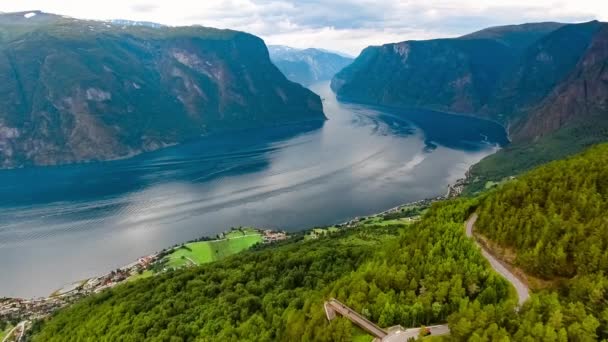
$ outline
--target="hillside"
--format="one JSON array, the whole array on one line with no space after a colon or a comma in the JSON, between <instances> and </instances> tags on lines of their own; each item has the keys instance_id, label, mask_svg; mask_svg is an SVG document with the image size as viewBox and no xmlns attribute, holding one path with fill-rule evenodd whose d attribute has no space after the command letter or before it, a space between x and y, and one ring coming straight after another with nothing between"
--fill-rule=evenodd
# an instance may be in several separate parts
<instances>
[{"instance_id":1,"label":"hillside","mask_svg":"<svg viewBox=\"0 0 608 342\"><path fill-rule=\"evenodd\" d=\"M534 109L530 115L517 131L515 139L520 140L533 140L556 131L570 123L578 121L585 122L595 122L608 119L608 70L606 66L608 62L608 25L602 25L601 29L597 31L596 25L591 25L588 29L594 33L593 38L589 44L583 56L571 59L576 61L572 71L564 77L559 77L562 81L557 84L547 98L542 101L541 105ZM561 49L563 49L564 42L560 42Z\"/></svg>"},{"instance_id":2,"label":"hillside","mask_svg":"<svg viewBox=\"0 0 608 342\"><path fill-rule=\"evenodd\" d=\"M521 330L528 329L534 331L534 340L573 340L590 341L608 338L608 254L608 220L606 214L608 207L608 143L588 149L583 153L567 159L550 163L505 184L485 198L478 209L479 217L475 230L493 243L495 250L504 250L503 254L528 274L548 281L549 289L540 291L523 308L517 333L513 335L518 340L522 339ZM491 323L509 319L507 315L498 314L478 331L491 328ZM473 309L464 316L475 317L481 314L479 309ZM574 320L579 320L579 324L567 326ZM457 321L462 312L452 318ZM543 323L534 327L534 321ZM587 337L576 336L579 332Z\"/></svg>"},{"instance_id":3,"label":"hillside","mask_svg":"<svg viewBox=\"0 0 608 342\"><path fill-rule=\"evenodd\" d=\"M35 327L34 341L62 341L71 339L116 340L192 340L323 341L352 340L356 332L348 321L339 318L327 324L322 303L333 296L385 328L398 324L409 327L448 321L452 340L496 340L529 341L533 340L590 341L608 337L607 270L608 240L605 215L608 187L605 163L608 157L608 145L601 145L570 159L549 164L478 198L453 200L435 204L418 222L410 225L393 221L388 224L362 223L357 227L326 234L313 239L298 238L281 244L243 253L199 268L174 272L121 286L84 300L60 312L48 321ZM522 266L534 274L562 279L556 288L536 292L518 311L507 283L491 270L475 244L465 236L463 223L474 210L480 214L475 231L516 249Z\"/></svg>"},{"instance_id":4,"label":"hillside","mask_svg":"<svg viewBox=\"0 0 608 342\"><path fill-rule=\"evenodd\" d=\"M541 108L557 101L554 92L574 82L570 77L580 77L581 69L589 68L589 63L601 63L605 57L600 56L605 24L594 21L589 23L577 24L540 23L491 28L458 38L423 41L409 41L367 48L353 64L339 73L331 83L338 96L346 100L396 107L417 106L483 117L498 121L509 128L516 141L530 140L532 134L544 134L553 132L567 121L556 118L556 114ZM528 123L527 115L544 117L546 121L557 122L554 126L537 126L528 128L529 134L518 134L521 127ZM579 110L569 114L572 118L580 116Z\"/></svg>"},{"instance_id":5,"label":"hillside","mask_svg":"<svg viewBox=\"0 0 608 342\"><path fill-rule=\"evenodd\" d=\"M44 325L34 341L62 341L68 336L75 339L114 339L118 337L137 340L151 339L168 340L172 337L182 340L197 338L205 340L308 341L322 341L351 340L353 332L349 322L339 319L327 324L322 302L331 297L337 297L385 327L394 325L415 326L443 321L465 301L476 299L485 304L495 303L507 297L508 287L506 282L491 272L472 242L465 237L461 227L471 203L455 203L434 208L425 221L409 228L405 223L373 224L336 232L311 240L296 239L279 246L248 252L189 271L180 271L126 285L86 300L60 313Z\"/></svg>"},{"instance_id":6,"label":"hillside","mask_svg":"<svg viewBox=\"0 0 608 342\"><path fill-rule=\"evenodd\" d=\"M496 98L507 98L502 93L509 94L510 84L520 77L527 77L527 73L519 75L517 71L531 59L535 60L532 52L542 39L564 29L563 23L540 23L491 28L453 39L439 39L424 41L408 41L366 48L353 64L340 72L332 81L332 86L340 98L351 101L396 107L417 106L490 118L507 124L510 117L501 117L502 112L496 107L510 105L519 99L507 99L495 104ZM522 92L515 95L529 96ZM572 53L583 53L574 49Z\"/></svg>"},{"instance_id":7,"label":"hillside","mask_svg":"<svg viewBox=\"0 0 608 342\"><path fill-rule=\"evenodd\" d=\"M484 189L511 177L520 174L537 166L556 160L562 159L579 152L599 143L608 141L608 115L597 115L588 120L574 121L555 132L529 142L512 144L494 154L487 157L471 167L468 172L467 185L464 191L468 196L479 192Z\"/></svg>"},{"instance_id":8,"label":"hillside","mask_svg":"<svg viewBox=\"0 0 608 342\"><path fill-rule=\"evenodd\" d=\"M125 25L118 23L80 20L38 12L0 14L0 167L16 167L32 165L49 165L92 160L105 160L129 156L179 142L213 132L313 120L325 120L320 98L300 85L288 81L272 63L262 39L245 33L201 27L156 27L148 25Z\"/></svg>"},{"instance_id":9,"label":"hillside","mask_svg":"<svg viewBox=\"0 0 608 342\"><path fill-rule=\"evenodd\" d=\"M516 263L529 272L547 278L559 276L564 277L604 272L608 272L608 219L605 214L608 210L608 145L599 145L580 155L564 161L553 162L503 186L497 193L492 195L480 208L477 228L479 232L496 242L514 249L517 254Z\"/></svg>"},{"instance_id":10,"label":"hillside","mask_svg":"<svg viewBox=\"0 0 608 342\"><path fill-rule=\"evenodd\" d=\"M483 188L488 181L499 181L509 176L516 175L537 166L553 160L561 159L585 149L595 144L608 141L608 70L605 65L608 61L608 25L603 25L601 30L596 33L584 55L579 59L571 73L555 87L545 99L533 110L528 115L526 119L515 126L513 136L516 143L481 161L470 169L467 193L473 193ZM591 23L588 28L593 29L595 23Z\"/></svg>"},{"instance_id":11,"label":"hillside","mask_svg":"<svg viewBox=\"0 0 608 342\"><path fill-rule=\"evenodd\" d=\"M273 62L286 76L289 80L305 85L310 85L317 82L331 80L333 76L353 61L353 59L331 52L323 50L311 48L305 49L297 49L285 46L274 45L270 45L269 48L270 57Z\"/></svg>"},{"instance_id":12,"label":"hillside","mask_svg":"<svg viewBox=\"0 0 608 342\"><path fill-rule=\"evenodd\" d=\"M335 76L332 82L332 87L340 99L345 100L394 107L421 107L452 112L467 113L480 111L492 96L498 80L515 57L508 47L496 41L487 39L440 39L428 41L411 41L366 48L354 62Z\"/></svg>"},{"instance_id":13,"label":"hillside","mask_svg":"<svg viewBox=\"0 0 608 342\"><path fill-rule=\"evenodd\" d=\"M606 88L607 34L608 24L593 21L579 24L539 23L490 28L458 38L423 41L409 41L368 48L349 66L336 75L332 82L332 87L341 99L399 108L408 107L421 107L475 116L500 122L508 129L513 142L512 146L483 161L471 170L469 192L479 191L487 181L494 181L526 171L545 162L561 158L580 151L594 143L605 141L608 127L608 92ZM592 130L580 141L579 134L588 128Z\"/></svg>"}]
</instances>

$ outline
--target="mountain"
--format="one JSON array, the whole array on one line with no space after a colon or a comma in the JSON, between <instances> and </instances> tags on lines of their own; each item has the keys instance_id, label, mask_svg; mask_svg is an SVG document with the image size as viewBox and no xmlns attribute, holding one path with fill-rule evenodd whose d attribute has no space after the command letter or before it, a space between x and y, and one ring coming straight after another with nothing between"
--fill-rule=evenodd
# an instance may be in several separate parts
<instances>
[{"instance_id":1,"label":"mountain","mask_svg":"<svg viewBox=\"0 0 608 342\"><path fill-rule=\"evenodd\" d=\"M544 86L546 95L536 97L541 99L539 103L527 111L527 116L511 129L515 144L508 147L474 165L469 171L467 192L472 193L483 189L486 185L520 173L538 165L576 153L598 143L608 141L608 72L605 67L608 62L608 28L606 24L591 23L573 28L582 29L577 32L570 27L564 32L557 32L546 38L540 46L547 46L547 48L539 50L537 59L545 61L542 66L530 66L521 69L531 72L520 72L519 75L528 75L534 70L547 69L560 70L554 65L567 63L572 69L559 77L553 76L554 80L560 79L555 86ZM562 58L569 55L555 52L560 46L573 49L572 45L587 45L582 54L577 53L574 57ZM532 85L545 84L549 76L545 75L534 83L529 81L520 83L528 85L528 90Z\"/></svg>"},{"instance_id":2,"label":"mountain","mask_svg":"<svg viewBox=\"0 0 608 342\"><path fill-rule=\"evenodd\" d=\"M32 341L111 340L316 341L347 341L372 339L341 316L328 323L323 303L335 297L384 329L398 325L408 328L449 322L450 340L513 341L593 341L608 338L608 277L608 233L605 213L608 208L608 176L605 162L608 157L608 145L604 144L569 159L552 163L532 171L496 190L474 198L464 198L436 203L429 208L410 207L406 210L361 221L349 228L332 228L314 238L297 235L282 243L264 246L195 268L166 273L121 285L84 299L32 327ZM475 243L465 235L464 221L473 213L480 214L473 233L492 246L507 248L514 263L508 267L523 267L525 276L546 278L542 288L529 284L535 290L523 306L518 307L509 283L494 272Z\"/></svg>"},{"instance_id":3,"label":"mountain","mask_svg":"<svg viewBox=\"0 0 608 342\"><path fill-rule=\"evenodd\" d=\"M423 41L410 41L367 48L354 63L337 74L332 83L333 88L342 99L396 107L412 106L427 107L452 112L474 115L499 121L507 126L513 127L533 111L570 75L575 72L575 68L605 24L596 21L580 24L539 23L491 28L458 38Z\"/></svg>"},{"instance_id":4,"label":"mountain","mask_svg":"<svg viewBox=\"0 0 608 342\"><path fill-rule=\"evenodd\" d=\"M135 21L123 19L114 19L109 22L115 25L136 26L143 26L155 28L160 28L164 27L164 25L157 23L145 21Z\"/></svg>"},{"instance_id":5,"label":"mountain","mask_svg":"<svg viewBox=\"0 0 608 342\"><path fill-rule=\"evenodd\" d=\"M151 27L147 25L116 25L109 22L87 21L38 12L0 14L0 167L16 167L32 165L49 165L94 160L105 160L129 156L187 140L205 134L221 131L325 119L319 97L301 86L288 80L270 61L266 46L260 38L241 32L200 27Z\"/></svg>"},{"instance_id":6,"label":"mountain","mask_svg":"<svg viewBox=\"0 0 608 342\"><path fill-rule=\"evenodd\" d=\"M324 50L311 48L307 49L297 49L285 46L272 45L268 47L271 59L276 66L292 81L305 85L309 85L320 81L331 80L334 75L353 61L353 59L340 54Z\"/></svg>"},{"instance_id":7,"label":"mountain","mask_svg":"<svg viewBox=\"0 0 608 342\"><path fill-rule=\"evenodd\" d=\"M537 139L547 133L555 131L572 122L581 121L598 121L602 118L608 118L608 25L602 25L599 30L594 25L589 28L593 30L592 39L586 45L584 54L571 59L576 61L571 71L561 79L539 106L533 110L516 134L517 140ZM569 40L579 43L589 36L585 35Z\"/></svg>"},{"instance_id":8,"label":"mountain","mask_svg":"<svg viewBox=\"0 0 608 342\"><path fill-rule=\"evenodd\" d=\"M532 23L517 25L511 25L492 27L485 29L460 37L460 39L470 39L474 40L483 39L488 39L495 40L507 46L520 52L520 53L544 36L564 26L566 24L553 22L546 22L542 23Z\"/></svg>"},{"instance_id":9,"label":"mountain","mask_svg":"<svg viewBox=\"0 0 608 342\"><path fill-rule=\"evenodd\" d=\"M394 107L421 107L475 116L496 121L506 126L513 141L513 146L485 159L471 169L470 178L475 184L475 190L479 190L488 181L495 181L527 170L534 166L578 152L592 144L608 139L608 92L606 88L606 64L608 60L605 45L608 24L594 21L580 24L540 23L491 28L457 38L422 41L409 41L368 48L350 65L337 74L332 81L332 87L342 100Z\"/></svg>"}]
</instances>

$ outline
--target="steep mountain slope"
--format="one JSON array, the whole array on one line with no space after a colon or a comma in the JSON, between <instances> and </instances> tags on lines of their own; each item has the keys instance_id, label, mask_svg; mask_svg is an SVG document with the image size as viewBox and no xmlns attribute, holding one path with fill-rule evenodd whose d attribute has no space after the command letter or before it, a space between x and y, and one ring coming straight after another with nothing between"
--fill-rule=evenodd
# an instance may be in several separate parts
<instances>
[{"instance_id":1,"label":"steep mountain slope","mask_svg":"<svg viewBox=\"0 0 608 342\"><path fill-rule=\"evenodd\" d=\"M331 84L340 98L344 100L396 107L418 106L470 115L495 120L507 127L513 142L511 146L483 160L470 170L468 193L478 191L488 184L519 173L546 162L568 156L594 144L608 140L608 93L606 86L608 55L606 51L608 23L592 22L577 24L539 23L492 28L454 39L403 42L368 48L349 66L336 75Z\"/></svg>"},{"instance_id":2,"label":"steep mountain slope","mask_svg":"<svg viewBox=\"0 0 608 342\"><path fill-rule=\"evenodd\" d=\"M514 140L518 141L520 137L517 133L518 127L521 118L525 122L529 113L535 110L544 99L562 82L567 81L568 76L574 73L576 65L586 53L592 41L604 24L594 21L589 23L566 25L545 36L527 48L518 62L516 68L508 71L501 86L487 105L487 109L499 115L500 121L513 125L511 132L514 136Z\"/></svg>"},{"instance_id":3,"label":"steep mountain slope","mask_svg":"<svg viewBox=\"0 0 608 342\"><path fill-rule=\"evenodd\" d=\"M268 47L271 59L276 66L291 80L305 85L309 85L321 81L329 80L343 68L352 63L353 59L331 52L323 50L311 48L307 49L297 49L285 46L272 45Z\"/></svg>"},{"instance_id":4,"label":"steep mountain slope","mask_svg":"<svg viewBox=\"0 0 608 342\"><path fill-rule=\"evenodd\" d=\"M287 80L271 62L263 41L255 36L239 32L199 27L161 27L114 25L110 22L85 21L37 12L0 14L0 167L17 167L27 165L46 165L91 160L103 160L127 156L175 143L214 131L324 119L320 98L303 87Z\"/></svg>"},{"instance_id":5,"label":"steep mountain slope","mask_svg":"<svg viewBox=\"0 0 608 342\"><path fill-rule=\"evenodd\" d=\"M518 174L535 166L576 153L594 144L608 141L608 50L608 25L603 24L593 37L583 54L574 65L571 72L550 91L540 104L528 111L527 117L512 128L513 138L516 143L481 161L470 169L467 193L473 193L480 190L490 181L499 181L506 177ZM570 44L581 44L581 40L570 40ZM549 62L558 60L547 54ZM596 24L592 23L588 27L593 28Z\"/></svg>"},{"instance_id":6,"label":"steep mountain slope","mask_svg":"<svg viewBox=\"0 0 608 342\"><path fill-rule=\"evenodd\" d=\"M395 107L414 106L454 112L475 112L480 110L492 94L501 73L508 65L514 57L508 47L493 40L475 40L442 39L427 41L411 41L366 48L354 63L337 74L332 81L332 87L341 99Z\"/></svg>"},{"instance_id":7,"label":"steep mountain slope","mask_svg":"<svg viewBox=\"0 0 608 342\"><path fill-rule=\"evenodd\" d=\"M515 141L524 140L529 136L517 134L517 129L524 125L529 114L536 111L543 101L563 82L569 82L568 77L577 72L575 68L605 24L596 21L588 23L566 25L555 23L530 24L492 28L458 38L426 41L411 41L367 48L353 64L337 74L332 83L333 88L342 99L398 107L419 106L495 119L509 127ZM569 117L577 117L579 113L572 113Z\"/></svg>"},{"instance_id":8,"label":"steep mountain slope","mask_svg":"<svg viewBox=\"0 0 608 342\"><path fill-rule=\"evenodd\" d=\"M558 84L540 106L534 110L530 116L516 133L515 138L519 140L532 140L557 130L570 123L583 122L596 122L602 119L608 119L608 25L602 25L601 29L595 34L589 46L582 57L577 59L578 63L565 79Z\"/></svg>"}]
</instances>

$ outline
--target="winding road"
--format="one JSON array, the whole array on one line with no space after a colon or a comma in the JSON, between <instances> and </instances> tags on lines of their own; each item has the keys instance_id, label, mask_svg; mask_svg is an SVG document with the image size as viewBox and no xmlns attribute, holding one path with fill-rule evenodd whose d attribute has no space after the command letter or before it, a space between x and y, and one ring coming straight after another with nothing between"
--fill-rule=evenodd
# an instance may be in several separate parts
<instances>
[{"instance_id":1,"label":"winding road","mask_svg":"<svg viewBox=\"0 0 608 342\"><path fill-rule=\"evenodd\" d=\"M494 270L504 277L508 281L511 283L516 290L518 297L518 305L521 307L526 300L530 297L529 292L529 288L517 277L498 260L493 256L481 245L473 237L473 233L474 225L478 217L477 213L473 213L465 223L467 237L472 238L480 248L484 257L488 260Z\"/></svg>"}]
</instances>

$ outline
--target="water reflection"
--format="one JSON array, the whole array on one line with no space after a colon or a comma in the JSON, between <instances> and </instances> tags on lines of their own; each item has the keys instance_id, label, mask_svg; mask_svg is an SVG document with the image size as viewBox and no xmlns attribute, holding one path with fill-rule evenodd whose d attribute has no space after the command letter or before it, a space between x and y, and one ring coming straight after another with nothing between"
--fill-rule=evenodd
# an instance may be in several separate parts
<instances>
[{"instance_id":1,"label":"water reflection","mask_svg":"<svg viewBox=\"0 0 608 342\"><path fill-rule=\"evenodd\" d=\"M338 102L325 84L314 88L323 96L328 122L218 135L123 161L0 172L0 269L11 277L0 282L0 296L21 296L44 295L66 283L105 272L161 248L204 235L213 235L232 226L251 225L292 230L323 224L331 224L359 215L368 214L406 202L444 193L447 185L463 175L467 168L506 141L504 130L496 124L469 118L413 110L395 111Z\"/></svg>"}]
</instances>

